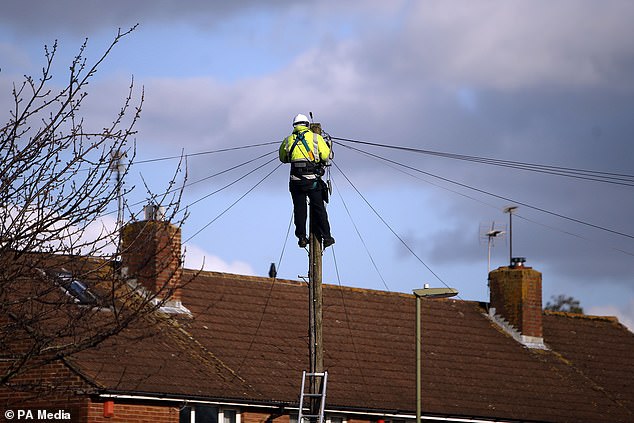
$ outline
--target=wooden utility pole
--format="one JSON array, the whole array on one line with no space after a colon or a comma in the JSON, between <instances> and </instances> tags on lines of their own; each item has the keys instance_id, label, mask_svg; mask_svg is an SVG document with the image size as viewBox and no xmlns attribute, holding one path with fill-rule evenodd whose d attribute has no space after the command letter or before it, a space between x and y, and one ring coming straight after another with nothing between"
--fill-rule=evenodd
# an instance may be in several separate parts
<instances>
[{"instance_id":1,"label":"wooden utility pole","mask_svg":"<svg viewBox=\"0 0 634 423\"><path fill-rule=\"evenodd\" d=\"M312 213L308 213L310 217L309 222L310 233L309 240L309 339L310 373L320 373L324 372L323 359L322 314L323 307L322 292L322 245L321 240L317 235L313 223L313 218ZM316 394L320 392L321 388L322 378L318 378L312 377L310 389L312 394ZM312 415L318 415L320 404L318 398L314 398L310 405ZM314 123L309 127L313 133L321 135L321 125L318 123Z\"/></svg>"}]
</instances>

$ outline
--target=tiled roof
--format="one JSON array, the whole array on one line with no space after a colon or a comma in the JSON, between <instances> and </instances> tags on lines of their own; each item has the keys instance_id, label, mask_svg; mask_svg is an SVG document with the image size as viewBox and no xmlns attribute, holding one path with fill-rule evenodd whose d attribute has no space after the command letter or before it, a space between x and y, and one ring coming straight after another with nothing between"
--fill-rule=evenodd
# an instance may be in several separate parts
<instances>
[{"instance_id":1,"label":"tiled roof","mask_svg":"<svg viewBox=\"0 0 634 423\"><path fill-rule=\"evenodd\" d=\"M634 412L634 334L626 330L615 318L594 318L590 316L547 312L544 319L545 334L552 349L561 355L562 359L571 363L582 375L595 383L597 389L604 391L606 395Z\"/></svg>"},{"instance_id":2,"label":"tiled roof","mask_svg":"<svg viewBox=\"0 0 634 423\"><path fill-rule=\"evenodd\" d=\"M110 337L94 348L84 350L66 360L70 367L92 382L97 392L101 390L123 393L142 393L192 397L212 397L229 399L249 397L255 399L258 395L248 383L237 375L211 351L209 351L181 327L177 321L161 313L154 315L142 315L119 334Z\"/></svg>"},{"instance_id":3,"label":"tiled roof","mask_svg":"<svg viewBox=\"0 0 634 423\"><path fill-rule=\"evenodd\" d=\"M634 335L612 320L556 314L544 315L544 342L551 350L531 350L521 345L487 318L485 309L476 301L448 300L423 300L422 314L423 390L422 402L424 414L512 420L566 422L634 421L634 353ZM307 287L305 283L203 271L183 288L182 301L194 317L179 317L177 322L163 320L133 328L99 346L95 351L85 352L73 358L73 366L105 390L218 398L239 398L244 401L294 403L298 400L302 370L308 369ZM329 373L327 408L413 414L415 409L415 302L413 295L324 285L324 364Z\"/></svg>"}]
</instances>

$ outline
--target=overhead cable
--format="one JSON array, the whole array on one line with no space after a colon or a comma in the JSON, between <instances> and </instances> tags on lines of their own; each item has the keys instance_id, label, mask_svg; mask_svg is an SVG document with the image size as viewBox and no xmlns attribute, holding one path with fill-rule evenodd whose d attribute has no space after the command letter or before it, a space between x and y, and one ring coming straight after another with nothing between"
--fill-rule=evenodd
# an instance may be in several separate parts
<instances>
[{"instance_id":1,"label":"overhead cable","mask_svg":"<svg viewBox=\"0 0 634 423\"><path fill-rule=\"evenodd\" d=\"M280 255L277 266L278 273L279 272L286 247L291 229L293 221L293 210L291 210L291 213L289 223L286 234L282 249Z\"/></svg>"},{"instance_id":2,"label":"overhead cable","mask_svg":"<svg viewBox=\"0 0 634 423\"><path fill-rule=\"evenodd\" d=\"M184 184L183 186L170 189L160 195L166 195L172 193L199 183L213 178L229 172L256 161L269 155L270 155L276 152L274 151L268 152L251 159L217 172L213 174L191 182ZM131 204L127 207L132 207L146 203L147 200L142 200ZM116 210L108 212L105 212L98 217L101 217L118 212ZM231 185L231 184L213 193L208 195L208 197L226 188ZM270 163L273 160L269 160L266 164ZM249 174L258 169L257 168L252 171Z\"/></svg>"},{"instance_id":3,"label":"overhead cable","mask_svg":"<svg viewBox=\"0 0 634 423\"><path fill-rule=\"evenodd\" d=\"M214 191L210 193L203 196L187 205L186 208L196 204L205 199L235 184L261 168L266 165L267 165L277 159L274 157L262 165L254 168L250 171L244 174L237 179Z\"/></svg>"},{"instance_id":4,"label":"overhead cable","mask_svg":"<svg viewBox=\"0 0 634 423\"><path fill-rule=\"evenodd\" d=\"M500 199L535 210L570 221L583 225L625 237L634 239L634 235L628 234L623 232L587 222L539 207L535 206L503 196L499 195L477 188L436 175L408 165L403 164L398 162L354 147L341 144L343 146L369 156L418 172L440 180L491 196Z\"/></svg>"},{"instance_id":5,"label":"overhead cable","mask_svg":"<svg viewBox=\"0 0 634 423\"><path fill-rule=\"evenodd\" d=\"M266 175L258 182L230 205L224 210L214 218L197 231L187 239L183 242L186 243L188 242L216 221L232 208L240 201L244 198L258 186L278 169L283 163L279 163L277 166ZM235 181L229 185L231 185L238 181ZM272 160L267 163L268 165Z\"/></svg>"},{"instance_id":6,"label":"overhead cable","mask_svg":"<svg viewBox=\"0 0 634 423\"><path fill-rule=\"evenodd\" d=\"M373 257L364 239L349 210L347 205L336 184L334 184L336 190L338 195L341 200L345 210L366 252L374 268L386 289L389 293L391 291L388 286ZM333 254L334 257L334 251Z\"/></svg>"},{"instance_id":7,"label":"overhead cable","mask_svg":"<svg viewBox=\"0 0 634 423\"><path fill-rule=\"evenodd\" d=\"M239 373L244 363L250 354L261 327L272 296L272 292L275 285L276 277L272 277L271 280L270 286L267 293L265 303L259 318L255 331L252 336L248 347L240 363L236 368L236 372ZM277 268L279 271L286 246L288 239L291 227L293 220L293 214L291 211L291 215L286 235L281 254L280 255Z\"/></svg>"},{"instance_id":8,"label":"overhead cable","mask_svg":"<svg viewBox=\"0 0 634 423\"><path fill-rule=\"evenodd\" d=\"M368 385L366 378L366 373L360 367L360 362L359 358L358 349L355 340L354 333L352 330L350 314L346 305L344 292L344 288L342 284L338 265L336 257L334 245L331 248L332 255L338 282L340 295L346 323L349 334L349 341L352 347L352 351L355 358L354 363L356 363L359 374L363 381L366 386ZM370 400L372 400L372 392L370 392Z\"/></svg>"},{"instance_id":9,"label":"overhead cable","mask_svg":"<svg viewBox=\"0 0 634 423\"><path fill-rule=\"evenodd\" d=\"M332 161L333 164L339 171L353 188L357 193L364 201L381 221L393 234L406 248L434 277L444 285L449 288L449 286L434 271L423 261L403 239L389 224L378 212L369 202L357 188L348 177L337 164L336 162Z\"/></svg>"},{"instance_id":10,"label":"overhead cable","mask_svg":"<svg viewBox=\"0 0 634 423\"><path fill-rule=\"evenodd\" d=\"M529 171L566 177L634 187L634 175L620 173L608 172L541 164L513 161L466 155L433 151L409 147L390 145L351 139L347 138L331 137L335 140L377 147L391 149L460 160L505 167Z\"/></svg>"},{"instance_id":11,"label":"overhead cable","mask_svg":"<svg viewBox=\"0 0 634 423\"><path fill-rule=\"evenodd\" d=\"M400 168L400 163L398 166L391 163L383 163L387 166L397 171L426 183L448 191L480 203L494 209L500 209L496 206L477 198L447 187L428 180ZM590 242L597 242L597 241L556 227L532 220L521 215L522 214L515 213L514 215L529 222L560 232L564 234ZM615 247L605 245L605 247L627 255L634 256L634 253L632 252ZM372 160L381 161L384 159L379 159L371 156ZM366 153L361 150L357 150L357 152ZM349 147L342 144L342 146L347 148Z\"/></svg>"},{"instance_id":12,"label":"overhead cable","mask_svg":"<svg viewBox=\"0 0 634 423\"><path fill-rule=\"evenodd\" d=\"M523 216L519 213L514 213L513 216L524 220L537 225L542 226L551 230L563 233L563 234L577 238L587 242L595 243L598 241L562 229L533 220ZM634 252L632 252L619 248L604 244L603 247L609 249L634 257Z\"/></svg>"},{"instance_id":13,"label":"overhead cable","mask_svg":"<svg viewBox=\"0 0 634 423\"><path fill-rule=\"evenodd\" d=\"M225 148L221 149L204 151L195 153L188 154L180 156L170 156L158 158L142 160L137 161L132 164L144 164L167 160L170 160L184 158L188 158L198 156L218 153L245 149L275 144L279 144L279 141L268 142L234 147Z\"/></svg>"}]
</instances>

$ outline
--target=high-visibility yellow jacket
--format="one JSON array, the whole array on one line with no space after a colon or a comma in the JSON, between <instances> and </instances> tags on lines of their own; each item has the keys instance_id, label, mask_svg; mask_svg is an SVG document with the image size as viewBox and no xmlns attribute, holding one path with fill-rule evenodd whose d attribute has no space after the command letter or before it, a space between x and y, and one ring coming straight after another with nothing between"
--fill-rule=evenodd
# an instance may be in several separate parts
<instances>
[{"instance_id":1,"label":"high-visibility yellow jacket","mask_svg":"<svg viewBox=\"0 0 634 423\"><path fill-rule=\"evenodd\" d=\"M330 149L321 135L315 134L306 126L298 125L294 129L292 134L285 138L280 147L279 152L279 158L281 162L285 163L301 161L319 162L326 163L330 154ZM305 145L300 141L296 142L298 134L303 133L305 141Z\"/></svg>"}]
</instances>

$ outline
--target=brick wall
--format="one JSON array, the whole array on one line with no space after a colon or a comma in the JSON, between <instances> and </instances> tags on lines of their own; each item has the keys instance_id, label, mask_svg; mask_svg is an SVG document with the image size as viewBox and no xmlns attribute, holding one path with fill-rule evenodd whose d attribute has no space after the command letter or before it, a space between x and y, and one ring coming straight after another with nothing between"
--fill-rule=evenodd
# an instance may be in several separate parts
<instances>
[{"instance_id":1,"label":"brick wall","mask_svg":"<svg viewBox=\"0 0 634 423\"><path fill-rule=\"evenodd\" d=\"M529 267L501 267L491 272L489 276L491 297L490 301L491 307L496 308L496 314L504 318L523 335L542 338L542 277L541 273Z\"/></svg>"},{"instance_id":2,"label":"brick wall","mask_svg":"<svg viewBox=\"0 0 634 423\"><path fill-rule=\"evenodd\" d=\"M114 413L113 417L104 417L104 403L100 402L89 402L88 407L86 423L179 423L179 408L165 405L153 405L135 404L117 403L115 400L114 407Z\"/></svg>"},{"instance_id":3,"label":"brick wall","mask_svg":"<svg viewBox=\"0 0 634 423\"><path fill-rule=\"evenodd\" d=\"M82 393L92 388L73 372L60 360L23 373L11 379L10 383L0 387L0 415L4 415L7 410L13 410L16 414L15 421L19 410L30 410L34 415L34 421L37 421L37 410L45 410L53 413L59 410L69 414L72 422L83 422L86 418L86 405L88 400Z\"/></svg>"},{"instance_id":4,"label":"brick wall","mask_svg":"<svg viewBox=\"0 0 634 423\"><path fill-rule=\"evenodd\" d=\"M19 374L11 379L9 383L0 387L0 406L7 408L28 407L35 404L54 402L75 402L78 393L92 388L78 376L67 368L61 361L48 364L44 364L37 368Z\"/></svg>"},{"instance_id":5,"label":"brick wall","mask_svg":"<svg viewBox=\"0 0 634 423\"><path fill-rule=\"evenodd\" d=\"M290 416L287 414L279 416L274 414L266 413L261 413L249 411L243 411L241 415L241 423L264 423L268 422L277 423L290 423ZM348 418L346 423L367 423L376 422L376 419L368 420L369 419ZM326 415L325 421L328 416Z\"/></svg>"},{"instance_id":6,"label":"brick wall","mask_svg":"<svg viewBox=\"0 0 634 423\"><path fill-rule=\"evenodd\" d=\"M36 409L44 409L50 412L61 410L70 414L71 420L62 420L74 423L179 423L179 407L168 404L161 404L121 402L114 400L113 413L111 417L104 417L104 401L92 401L87 395L75 393L69 394L70 390L61 395L51 392L46 396L26 401L15 398L11 404L4 402L0 407L2 414L7 410L30 409L36 413ZM290 421L289 415L278 415L267 412L259 412L242 410L241 417L241 423L286 423ZM348 419L348 423L369 423L374 420Z\"/></svg>"},{"instance_id":7,"label":"brick wall","mask_svg":"<svg viewBox=\"0 0 634 423\"><path fill-rule=\"evenodd\" d=\"M152 293L161 293L168 294L172 300L181 301L179 286L181 282L181 229L163 221L141 221L126 225L122 231L122 266L128 268L128 275L134 278ZM159 295L160 298L165 299L167 295Z\"/></svg>"},{"instance_id":8,"label":"brick wall","mask_svg":"<svg viewBox=\"0 0 634 423\"><path fill-rule=\"evenodd\" d=\"M264 423L268 421L271 416L271 413L249 412L243 412L241 415L241 423ZM289 416L281 416L273 420L277 423L289 423Z\"/></svg>"}]
</instances>

